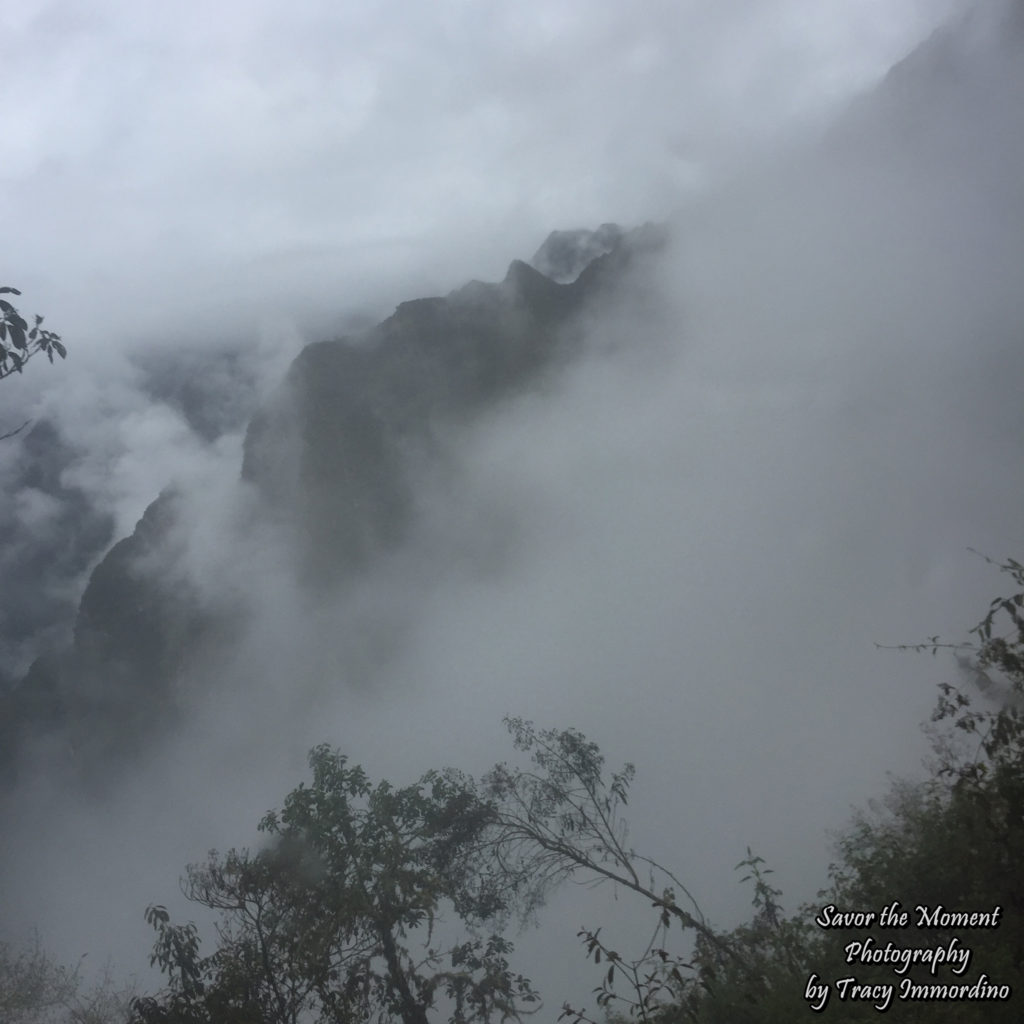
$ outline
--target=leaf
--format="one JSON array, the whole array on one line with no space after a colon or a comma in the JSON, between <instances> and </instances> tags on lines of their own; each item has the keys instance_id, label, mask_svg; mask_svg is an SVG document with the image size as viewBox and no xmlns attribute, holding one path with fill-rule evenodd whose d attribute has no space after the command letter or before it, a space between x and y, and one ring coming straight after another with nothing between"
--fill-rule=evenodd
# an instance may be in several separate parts
<instances>
[{"instance_id":1,"label":"leaf","mask_svg":"<svg viewBox=\"0 0 1024 1024\"><path fill-rule=\"evenodd\" d=\"M0 293L9 293L17 295L21 295L21 292L17 289L9 286L0 287Z\"/></svg>"}]
</instances>

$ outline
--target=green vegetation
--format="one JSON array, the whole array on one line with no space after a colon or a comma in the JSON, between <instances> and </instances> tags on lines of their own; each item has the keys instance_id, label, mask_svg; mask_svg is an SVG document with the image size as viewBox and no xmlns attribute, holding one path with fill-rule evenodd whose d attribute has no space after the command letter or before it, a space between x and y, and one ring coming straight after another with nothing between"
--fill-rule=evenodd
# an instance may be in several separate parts
<instances>
[{"instance_id":1,"label":"green vegetation","mask_svg":"<svg viewBox=\"0 0 1024 1024\"><path fill-rule=\"evenodd\" d=\"M42 947L36 936L24 949L16 952L4 943L0 943L0 1020L5 1024L110 1024L127 1019L132 995L130 990L117 985L109 972L96 984L88 985L84 982L79 968L70 968L57 962Z\"/></svg>"},{"instance_id":2,"label":"green vegetation","mask_svg":"<svg viewBox=\"0 0 1024 1024\"><path fill-rule=\"evenodd\" d=\"M55 352L64 360L67 353L59 335L41 327L44 317L36 315L31 328L8 299L0 299L0 380L16 372L21 373L27 361L40 352L45 353L52 364ZM11 287L0 287L0 294L21 295L20 291Z\"/></svg>"},{"instance_id":3,"label":"green vegetation","mask_svg":"<svg viewBox=\"0 0 1024 1024\"><path fill-rule=\"evenodd\" d=\"M281 811L268 814L259 825L271 840L265 850L211 853L207 864L189 867L184 889L189 899L220 914L217 950L202 958L196 925L172 926L163 907L150 907L146 916L158 933L152 960L169 978L161 996L135 1001L136 1019L151 1024L195 1022L266 1022L400 1020L405 1024L426 1024L437 1000L447 1000L453 1022L515 1018L537 998L526 980L511 970L506 957L512 946L498 933L480 934L507 910L495 864L479 856L489 824L486 805L477 798L470 780L454 772L432 773L404 790L370 782L362 770L324 746L309 755L314 781L291 792ZM454 911L466 932L448 946L434 940L442 910Z\"/></svg>"},{"instance_id":4,"label":"green vegetation","mask_svg":"<svg viewBox=\"0 0 1024 1024\"><path fill-rule=\"evenodd\" d=\"M8 299L0 298L0 380L14 373L22 373L25 365L32 357L40 352L45 353L52 365L55 353L65 360L67 351L59 335L41 327L44 317L36 314L32 328ZM16 428L0 435L0 440L5 440L20 433L31 421L26 421ZM20 291L12 286L0 287L0 295L10 294L21 295Z\"/></svg>"},{"instance_id":5,"label":"green vegetation","mask_svg":"<svg viewBox=\"0 0 1024 1024\"><path fill-rule=\"evenodd\" d=\"M561 1017L576 1023L635 1019L650 1024L784 1024L814 1015L841 1022L874 1021L883 1009L902 1022L1018 1021L1024 968L1024 587L1024 567L1012 560L999 567L1014 582L1014 595L994 600L970 643L953 649L981 693L968 693L944 682L930 725L935 758L924 782L894 782L889 793L860 813L837 839L829 884L815 902L787 915L762 859L749 851L739 866L754 892L751 920L729 931L713 927L676 876L629 846L623 815L635 769L608 770L599 747L576 730L541 730L518 718L506 722L523 764L500 764L478 781L452 770L431 773L406 789L372 781L336 751L320 746L310 753L312 780L299 786L259 824L267 843L257 852L233 850L187 868L185 895L215 919L211 949L204 948L197 923L174 925L164 907L150 906L145 917L157 933L151 961L167 979L161 992L131 1002L133 1024L284 1024L371 1021L423 1024L444 1018L455 1024L520 1018L538 1008L532 986L510 964L515 950L501 932L511 918L536 919L548 893L567 880L606 882L649 903L654 935L644 948L627 953L598 928L580 930L583 952L597 967L594 1008L561 1007ZM90 1019L53 1013L67 1007L71 975L42 957L14 959L5 950L0 960L0 1014L20 1023ZM937 652L943 645L934 637L920 648Z\"/></svg>"},{"instance_id":6,"label":"green vegetation","mask_svg":"<svg viewBox=\"0 0 1024 1024\"><path fill-rule=\"evenodd\" d=\"M639 986L629 974L623 993L614 992L610 970L604 988L605 1002L644 1020L773 1024L798 1020L817 1002L828 1020L875 1021L883 1005L897 1020L919 1022L1020 1021L1024 972L1024 704L1024 566L1011 559L999 569L1013 580L1015 594L993 600L970 645L941 645L937 638L911 649L936 651L951 646L981 695L944 683L929 726L935 755L929 777L921 783L894 782L888 795L858 815L838 838L828 888L796 914L786 918L760 859L749 854L742 864L754 886L754 919L710 943L698 932L688 971L674 973L667 983L660 951L647 952L643 965L653 968ZM835 927L841 913L875 913L862 927ZM964 987L968 992L942 999L931 986ZM940 967L929 960L936 949L950 958ZM910 950L920 950L918 962L903 964ZM810 981L830 988L813 996ZM723 955L723 946L739 956Z\"/></svg>"}]
</instances>

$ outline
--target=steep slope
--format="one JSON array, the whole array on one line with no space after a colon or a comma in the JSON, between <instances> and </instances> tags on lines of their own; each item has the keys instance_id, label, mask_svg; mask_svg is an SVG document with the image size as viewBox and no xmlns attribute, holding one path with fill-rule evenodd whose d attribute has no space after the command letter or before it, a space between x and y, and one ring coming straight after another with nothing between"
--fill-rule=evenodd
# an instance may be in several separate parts
<instances>
[{"instance_id":1,"label":"steep slope","mask_svg":"<svg viewBox=\"0 0 1024 1024\"><path fill-rule=\"evenodd\" d=\"M366 562L378 548L400 542L414 508L409 464L428 455L440 431L533 384L574 350L573 334L567 328L574 317L613 292L638 254L656 250L665 240L660 232L648 230L627 235L618 247L590 262L589 270L571 284L558 284L524 262L514 261L501 284L473 282L445 297L402 302L393 315L360 338L323 342L307 347L295 361L276 400L253 420L246 439L243 477L259 489L270 506L296 522L303 568L311 582L329 585Z\"/></svg>"},{"instance_id":2,"label":"steep slope","mask_svg":"<svg viewBox=\"0 0 1024 1024\"><path fill-rule=\"evenodd\" d=\"M577 350L580 337L571 324L583 312L598 316L603 302L614 302L641 259L664 246L665 233L651 227L618 237L615 246L593 260L572 283L559 284L522 261L514 261L500 284L471 283L444 297L402 302L392 316L362 335L308 345L297 357L274 399L252 419L245 438L242 478L258 495L259 514L280 523L292 537L299 585L317 593L337 587L380 552L400 544L415 514L415 475L443 445L445 431L464 428L477 413L536 384ZM182 541L176 494L168 490L149 507L132 535L114 545L92 573L80 604L71 641L38 659L24 678L0 701L0 767L13 776L19 752L30 740L47 761L65 761L77 772L123 761L173 721L178 710L178 680L202 653L230 644L235 623L230 609L208 606L180 566Z\"/></svg>"},{"instance_id":3,"label":"steep slope","mask_svg":"<svg viewBox=\"0 0 1024 1024\"><path fill-rule=\"evenodd\" d=\"M74 584L112 541L113 521L92 507L86 493L67 480L79 454L50 421L40 420L20 439L9 475L3 481L4 491L15 498L0 511L0 575L5 583L0 598L0 695L4 690L4 675L16 676L36 652L57 640L54 629L74 615Z\"/></svg>"}]
</instances>

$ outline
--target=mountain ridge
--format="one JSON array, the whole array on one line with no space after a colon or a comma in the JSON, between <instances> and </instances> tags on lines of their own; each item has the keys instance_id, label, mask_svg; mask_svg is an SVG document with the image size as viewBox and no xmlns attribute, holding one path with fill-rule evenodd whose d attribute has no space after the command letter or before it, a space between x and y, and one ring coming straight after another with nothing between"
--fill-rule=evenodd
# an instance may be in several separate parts
<instances>
[{"instance_id":1,"label":"mountain ridge","mask_svg":"<svg viewBox=\"0 0 1024 1024\"><path fill-rule=\"evenodd\" d=\"M259 496L260 513L287 525L293 538L298 578L314 592L327 592L366 567L377 553L401 545L415 514L411 465L432 458L440 448L445 430L470 423L484 409L522 393L579 353L580 335L570 329L574 317L611 299L639 258L659 251L667 242L666 230L648 226L618 235L614 247L595 256L572 282L558 283L521 259L512 261L501 283L472 281L442 297L417 298L400 303L389 317L362 333L308 344L298 353L276 393L250 418L243 445L241 480ZM45 757L63 759L74 773L136 756L148 739L173 723L178 712L175 678L196 658L195 649L231 643L231 615L207 606L187 578L155 569L174 562L177 492L171 487L150 503L131 535L117 540L92 570L79 604L69 642L38 657L18 684L0 696L0 773L15 778L21 751L35 738L44 737Z\"/></svg>"}]
</instances>

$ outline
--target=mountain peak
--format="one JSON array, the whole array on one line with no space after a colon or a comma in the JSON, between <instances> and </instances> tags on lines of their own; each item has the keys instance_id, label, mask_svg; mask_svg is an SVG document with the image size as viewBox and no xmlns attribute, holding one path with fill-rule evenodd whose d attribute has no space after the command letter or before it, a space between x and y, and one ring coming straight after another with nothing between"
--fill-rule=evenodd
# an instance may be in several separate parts
<instances>
[{"instance_id":1,"label":"mountain peak","mask_svg":"<svg viewBox=\"0 0 1024 1024\"><path fill-rule=\"evenodd\" d=\"M531 265L543 275L558 283L565 284L576 280L585 268L595 259L613 250L623 238L624 231L618 224L604 223L595 230L585 229L561 230L552 231L530 261Z\"/></svg>"}]
</instances>

